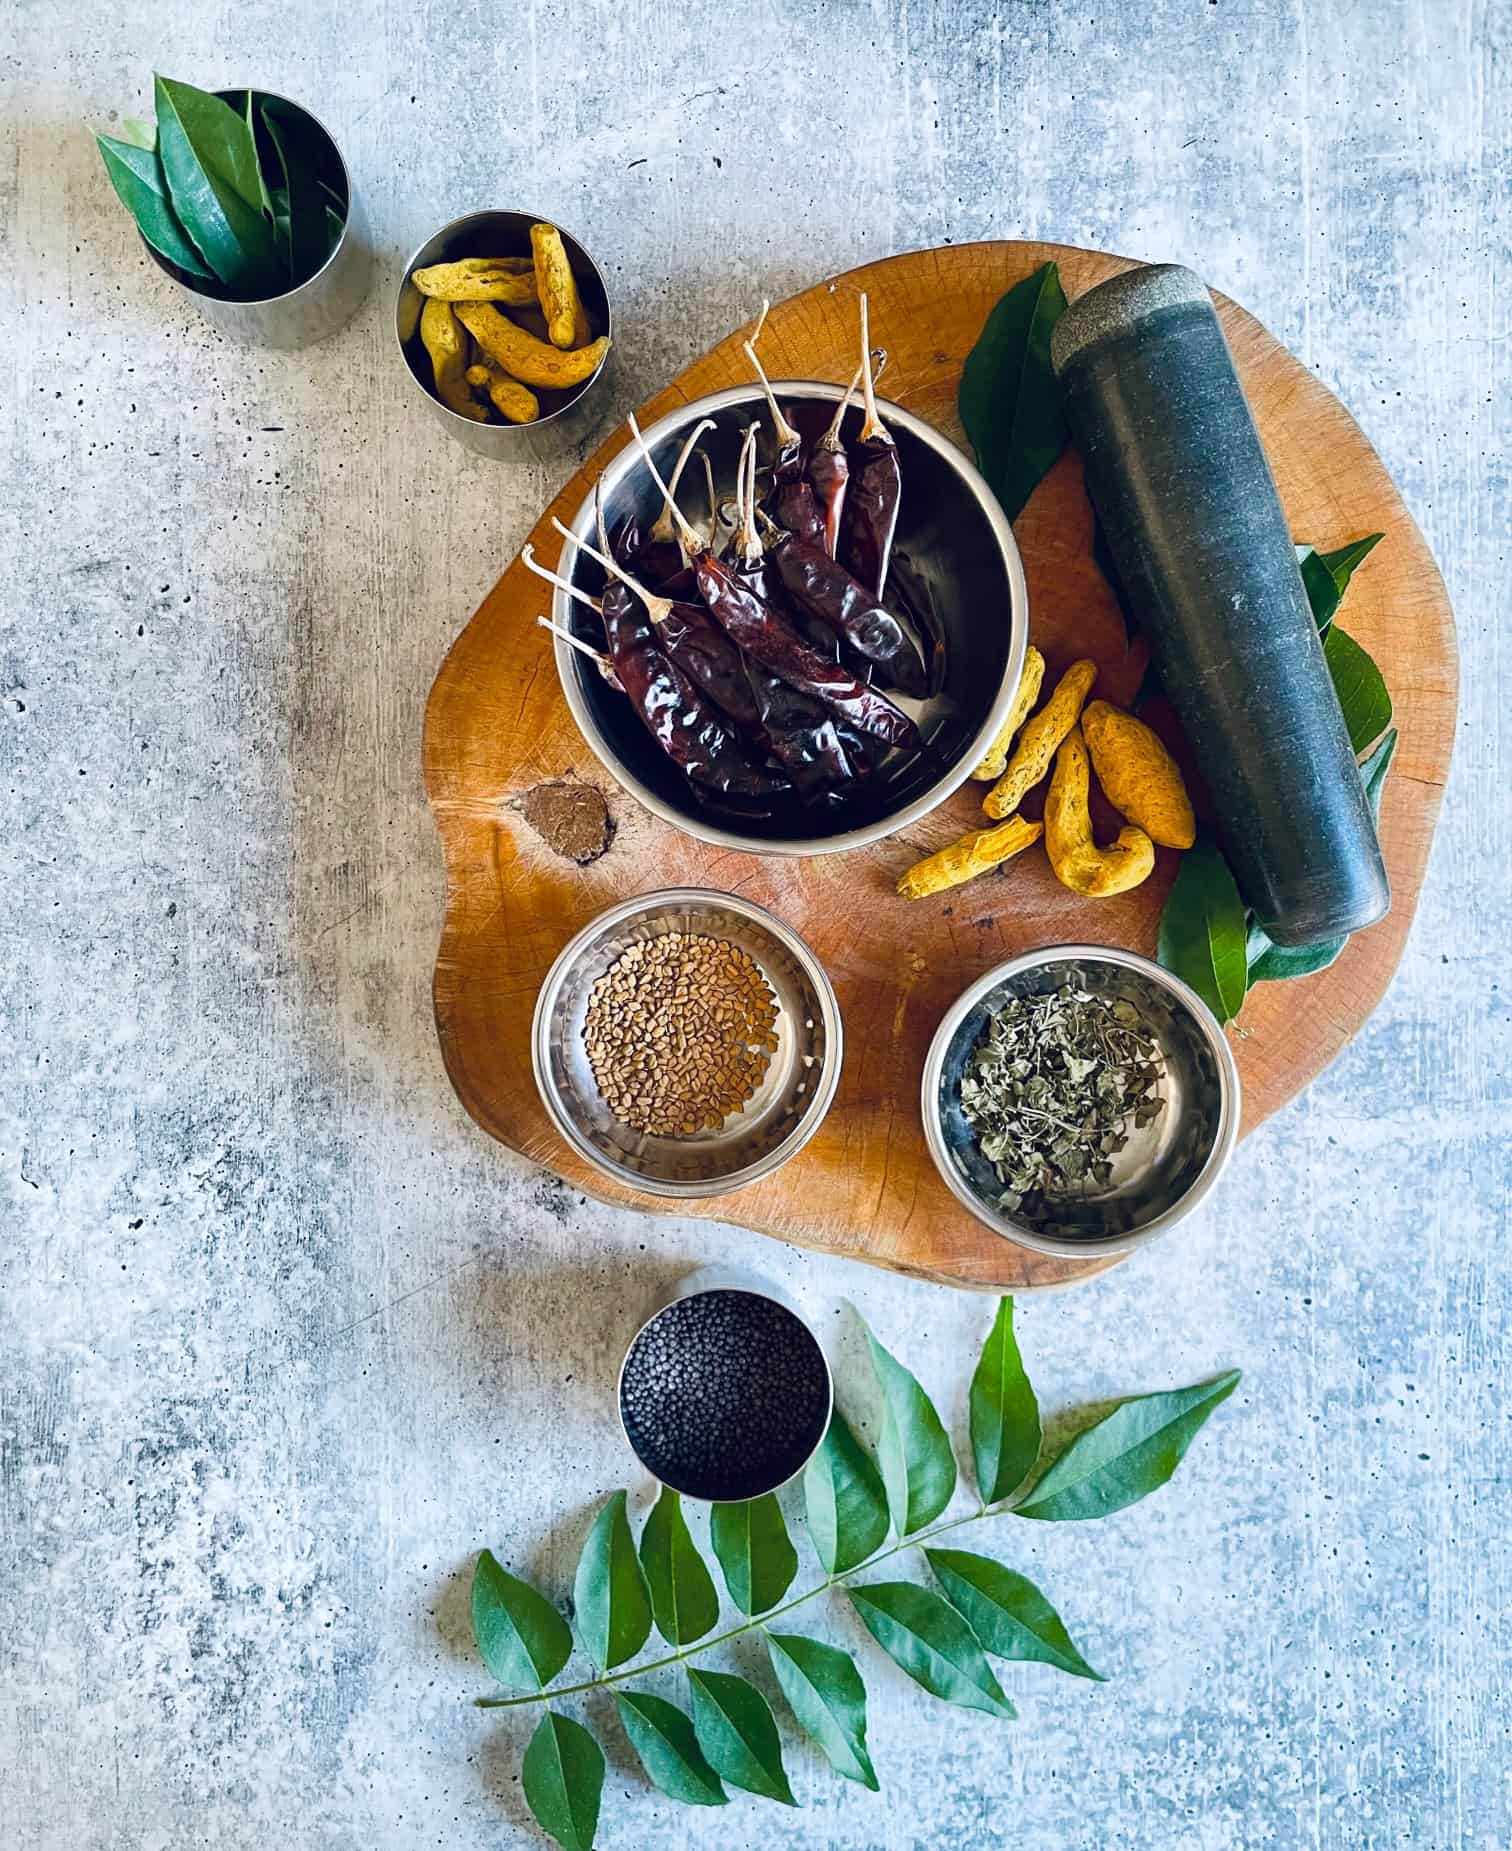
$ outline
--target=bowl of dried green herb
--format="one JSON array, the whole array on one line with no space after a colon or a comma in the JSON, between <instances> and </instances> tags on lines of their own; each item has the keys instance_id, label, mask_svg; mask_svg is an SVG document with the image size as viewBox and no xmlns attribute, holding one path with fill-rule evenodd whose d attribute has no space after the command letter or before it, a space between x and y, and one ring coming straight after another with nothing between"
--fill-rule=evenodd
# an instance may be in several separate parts
<instances>
[{"instance_id":1,"label":"bowl of dried green herb","mask_svg":"<svg viewBox=\"0 0 1512 1851\"><path fill-rule=\"evenodd\" d=\"M1065 1257L1127 1251L1173 1226L1208 1195L1232 1152L1239 1125L1239 1078L1231 1049L1217 1019L1190 987L1147 958L1108 947L1069 945L1033 951L995 967L964 992L939 1026L926 1061L922 1087L923 1123L932 1157L953 1194L983 1222L1022 1245Z\"/></svg>"}]
</instances>

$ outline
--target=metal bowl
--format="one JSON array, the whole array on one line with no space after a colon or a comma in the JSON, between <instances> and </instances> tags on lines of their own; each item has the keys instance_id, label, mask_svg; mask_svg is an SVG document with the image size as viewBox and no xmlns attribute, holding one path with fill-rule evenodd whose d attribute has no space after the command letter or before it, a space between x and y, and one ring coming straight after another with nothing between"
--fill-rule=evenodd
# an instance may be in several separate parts
<instances>
[{"instance_id":1,"label":"metal bowl","mask_svg":"<svg viewBox=\"0 0 1512 1851\"><path fill-rule=\"evenodd\" d=\"M705 842L751 852L814 855L861 847L904 828L937 807L961 785L1002 726L1020 675L1028 637L1027 593L1020 557L1002 508L970 460L936 430L896 405L879 400L883 418L897 441L904 484L897 544L930 580L946 641L947 668L940 693L920 702L891 696L917 720L928 745L924 754L895 752L834 816L819 815L796 801L760 821L717 814L703 804L649 736L629 705L578 652L560 640L554 645L558 671L572 715L589 746L611 774L651 812ZM689 427L707 417L718 427L704 439L721 498L731 498L743 429L767 408L759 387L736 387L689 403L646 429L645 437L665 478ZM609 529L631 514L648 523L659 512L660 498L633 442L605 468L600 482ZM844 389L821 381L782 381L774 389L800 422L806 405L821 429ZM584 553L564 544L562 572L584 591L598 593L603 573ZM552 601L555 623L592 642L592 615L559 590ZM594 506L590 495L570 523L576 536L594 539ZM689 506L702 506L701 472L690 470L683 483ZM855 437L863 413L853 407L844 432Z\"/></svg>"},{"instance_id":2,"label":"metal bowl","mask_svg":"<svg viewBox=\"0 0 1512 1851\"><path fill-rule=\"evenodd\" d=\"M611 345L597 369L587 380L565 392L542 393L542 415L533 423L522 425L478 423L449 409L435 396L431 364L417 330L423 299L410 279L415 269L471 257L528 256L531 250L530 227L548 221L539 213L487 209L457 218L423 243L406 262L395 305L395 334L405 368L433 414L457 441L491 460L552 463L569 450L583 446L608 407L601 387L613 358L612 312L604 276L584 246L563 228L558 227L583 302L597 334L610 335Z\"/></svg>"},{"instance_id":3,"label":"metal bowl","mask_svg":"<svg viewBox=\"0 0 1512 1851\"><path fill-rule=\"evenodd\" d=\"M842 1024L831 983L812 951L796 934L755 903L713 890L670 889L623 901L594 919L569 942L546 977L537 999L532 1032L533 1068L540 1095L557 1130L581 1156L622 1185L665 1197L693 1199L730 1193L771 1174L798 1153L817 1130L834 1098L842 1060ZM595 1082L583 1039L590 988L627 947L673 930L714 934L743 950L755 961L777 999L776 1050L757 1093L719 1128L679 1139L633 1131L611 1115Z\"/></svg>"},{"instance_id":4,"label":"metal bowl","mask_svg":"<svg viewBox=\"0 0 1512 1851\"><path fill-rule=\"evenodd\" d=\"M922 1116L930 1154L950 1190L978 1219L1024 1247L1072 1258L1126 1252L1169 1229L1208 1195L1232 1152L1239 1128L1240 1082L1232 1050L1215 1016L1189 986L1146 957L1108 947L1065 945L1033 951L996 966L963 993L941 1022L927 1055L922 1082ZM1166 1106L1151 1125L1132 1132L1102 1192L1056 1200L1054 1216L1033 1222L1008 1214L997 1205L1003 1188L991 1164L981 1154L960 1103L960 1079L995 1010L1011 996L1044 995L1059 987L1075 973L1088 993L1133 1004L1159 1045L1164 1072L1157 1086Z\"/></svg>"}]
</instances>

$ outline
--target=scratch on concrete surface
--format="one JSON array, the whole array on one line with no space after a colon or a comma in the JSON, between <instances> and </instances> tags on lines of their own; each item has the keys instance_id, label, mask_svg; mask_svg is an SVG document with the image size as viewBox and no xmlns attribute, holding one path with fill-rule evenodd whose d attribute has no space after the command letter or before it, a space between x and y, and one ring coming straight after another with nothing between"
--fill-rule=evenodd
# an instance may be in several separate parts
<instances>
[{"instance_id":1,"label":"scratch on concrete surface","mask_svg":"<svg viewBox=\"0 0 1512 1851\"><path fill-rule=\"evenodd\" d=\"M671 1279L713 1257L779 1280L836 1340L842 1397L858 1392L839 1307L853 1300L962 1429L965 1381L991 1312L980 1297L824 1260L697 1220L651 1222L589 1202L496 1148L464 1117L440 1066L429 997L444 878L417 768L424 697L450 642L570 470L502 469L449 445L395 375L388 294L405 251L475 204L527 204L581 233L614 280L623 411L772 298L895 249L1033 236L1192 264L1299 350L1361 420L1429 535L1457 606L1465 665L1458 756L1428 885L1401 975L1371 1023L1306 1097L1245 1143L1217 1199L1176 1236L1082 1292L1021 1307L1020 1340L1048 1410L1242 1366L1246 1376L1166 1492L1103 1526L1019 1524L983 1544L1041 1584L1109 1685L1005 1666L1014 1727L932 1704L871 1650L846 1612L813 1604L813 1629L863 1655L879 1797L790 1752L802 1813L739 1799L712 1822L662 1802L612 1743L601 1842L657 1851L692 1845L1049 1851L1502 1850L1511 1840L1507 1207L1512 1153L1506 534L1512 530L1506 252L1512 244L1512 9L1475 0L1046 0L1034 6L771 0L751 34L715 4L493 8L375 0L354 43L324 9L155 1L88 14L20 0L0 23L6 388L1 394L0 836L10 860L0 911L0 1202L0 1814L6 1851L252 1851L285 1840L320 1851L541 1845L518 1799L523 1729L470 1708L488 1682L466 1643L466 1576L482 1544L565 1596L589 1509L619 1483L648 1500L618 1437L612 1387L624 1343ZM305 354L223 344L144 257L82 130L146 112L155 65L204 83L245 76L312 103L342 141L381 247L378 286L349 330Z\"/></svg>"}]
</instances>

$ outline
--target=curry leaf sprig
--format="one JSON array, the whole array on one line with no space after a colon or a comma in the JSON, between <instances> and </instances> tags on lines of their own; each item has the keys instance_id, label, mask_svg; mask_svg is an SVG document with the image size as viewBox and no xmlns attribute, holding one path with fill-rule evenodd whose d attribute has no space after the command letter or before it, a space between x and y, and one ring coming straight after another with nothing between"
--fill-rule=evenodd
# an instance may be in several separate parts
<instances>
[{"instance_id":1,"label":"curry leaf sprig","mask_svg":"<svg viewBox=\"0 0 1512 1851\"><path fill-rule=\"evenodd\" d=\"M154 81L155 122L126 122L124 138L96 137L109 179L147 243L197 287L221 288L235 300L254 300L283 294L305 282L322 267L346 225L347 202L324 134L302 113L255 91L237 92L237 107L212 93L159 76Z\"/></svg>"},{"instance_id":2,"label":"curry leaf sprig","mask_svg":"<svg viewBox=\"0 0 1512 1851\"><path fill-rule=\"evenodd\" d=\"M516 1693L477 1699L483 1709L547 1706L523 1754L521 1785L533 1817L565 1851L589 1851L596 1837L607 1760L591 1729L557 1706L567 1699L607 1691L649 1783L684 1805L723 1806L730 1788L796 1806L773 1704L748 1678L691 1661L744 1636L763 1643L772 1682L792 1720L842 1776L875 1791L879 1784L867 1746L866 1690L857 1660L843 1648L776 1623L833 1590L843 1592L867 1633L898 1666L934 1697L1006 1721L1016 1714L989 1660L1029 1661L1100 1682L1051 1603L1027 1577L989 1557L942 1544L971 1525L1006 1514L1040 1522L1099 1519L1136 1502L1169 1481L1203 1423L1240 1381L1234 1369L1189 1387L1122 1400L1045 1457L1040 1411L1014 1336L1011 1299L1002 1299L969 1387L969 1432L978 1508L946 1517L957 1486L957 1463L940 1416L916 1377L867 1333L881 1411L874 1453L865 1447L837 1408L824 1441L802 1477L807 1539L823 1577L794 1596L799 1557L776 1495L711 1507L710 1541L736 1621L720 1629L720 1596L673 1491L664 1489L635 1542L622 1490L599 1510L582 1549L572 1596L576 1634L557 1606L483 1550L474 1571L471 1614L479 1652L492 1676ZM884 1562L916 1551L934 1584L873 1575ZM630 1683L679 1669L685 1680L685 1705ZM579 1647L596 1670L588 1678L556 1682ZM642 1660L653 1627L672 1651Z\"/></svg>"},{"instance_id":3,"label":"curry leaf sprig","mask_svg":"<svg viewBox=\"0 0 1512 1851\"><path fill-rule=\"evenodd\" d=\"M1184 855L1160 922L1157 954L1160 962L1191 984L1222 1022L1235 1018L1254 983L1301 977L1328 967L1341 955L1348 938L1342 935L1306 947L1275 946L1244 903L1231 870L1217 843L1205 831ZM1325 659L1356 755L1375 743L1359 769L1374 817L1379 820L1381 794L1399 741L1385 679L1369 654L1333 621L1353 573L1383 536L1376 532L1334 552L1320 554L1310 545L1297 546L1299 568L1323 642Z\"/></svg>"}]
</instances>

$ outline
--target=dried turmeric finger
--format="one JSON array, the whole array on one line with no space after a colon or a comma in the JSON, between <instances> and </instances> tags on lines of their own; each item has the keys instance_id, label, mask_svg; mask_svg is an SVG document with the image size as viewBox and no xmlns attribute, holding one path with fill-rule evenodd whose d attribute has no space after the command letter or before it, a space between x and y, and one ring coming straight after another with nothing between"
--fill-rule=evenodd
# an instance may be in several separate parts
<instances>
[{"instance_id":1,"label":"dried turmeric finger","mask_svg":"<svg viewBox=\"0 0 1512 1851\"><path fill-rule=\"evenodd\" d=\"M449 302L427 297L420 318L421 340L431 360L437 397L449 410L475 421L487 421L487 411L470 396L465 380L467 343Z\"/></svg>"},{"instance_id":2,"label":"dried turmeric finger","mask_svg":"<svg viewBox=\"0 0 1512 1851\"><path fill-rule=\"evenodd\" d=\"M958 885L1013 857L1036 842L1042 834L1042 824L1027 822L1016 816L993 828L975 830L911 867L897 882L897 894L913 900Z\"/></svg>"},{"instance_id":3,"label":"dried turmeric finger","mask_svg":"<svg viewBox=\"0 0 1512 1851\"><path fill-rule=\"evenodd\" d=\"M412 272L411 282L426 297L451 301L493 301L523 306L536 302L537 293L532 260L470 258L426 267Z\"/></svg>"},{"instance_id":4,"label":"dried turmeric finger","mask_svg":"<svg viewBox=\"0 0 1512 1851\"><path fill-rule=\"evenodd\" d=\"M1154 846L1147 832L1133 825L1124 826L1113 844L1102 849L1094 842L1088 802L1090 773L1088 755L1080 727L1074 724L1059 747L1044 811L1044 829L1047 855L1057 879L1071 890L1089 897L1108 897L1134 888L1146 879L1154 867Z\"/></svg>"},{"instance_id":5,"label":"dried turmeric finger","mask_svg":"<svg viewBox=\"0 0 1512 1851\"><path fill-rule=\"evenodd\" d=\"M580 384L597 370L609 348L609 338L603 336L583 348L565 352L534 338L488 303L458 303L454 312L466 328L473 334L484 354L517 380L532 386L562 390Z\"/></svg>"},{"instance_id":6,"label":"dried turmeric finger","mask_svg":"<svg viewBox=\"0 0 1512 1851\"><path fill-rule=\"evenodd\" d=\"M1006 721L983 758L970 774L974 780L996 781L1005 770L1009 750L1015 737L1037 699L1044 675L1045 661L1040 652L1031 644L1027 649L1023 668Z\"/></svg>"},{"instance_id":7,"label":"dried turmeric finger","mask_svg":"<svg viewBox=\"0 0 1512 1851\"><path fill-rule=\"evenodd\" d=\"M491 402L508 423L521 424L535 421L540 415L539 400L529 388L510 378L498 368L476 363L467 369L466 378L468 384L485 390Z\"/></svg>"},{"instance_id":8,"label":"dried turmeric finger","mask_svg":"<svg viewBox=\"0 0 1512 1851\"><path fill-rule=\"evenodd\" d=\"M1182 849L1190 848L1195 840L1195 815L1179 767L1157 734L1139 719L1102 701L1089 703L1080 718L1085 742L1097 780L1113 806L1160 845Z\"/></svg>"},{"instance_id":9,"label":"dried turmeric finger","mask_svg":"<svg viewBox=\"0 0 1512 1851\"><path fill-rule=\"evenodd\" d=\"M560 232L550 224L535 224L531 228L536 293L547 321L550 341L560 349L570 349L586 343L591 332L579 298L576 283Z\"/></svg>"},{"instance_id":10,"label":"dried turmeric finger","mask_svg":"<svg viewBox=\"0 0 1512 1851\"><path fill-rule=\"evenodd\" d=\"M984 800L983 809L990 818L999 819L1014 813L1025 796L1048 772L1056 749L1074 725L1097 674L1096 664L1089 659L1072 663L1041 710L1026 725L1003 775Z\"/></svg>"}]
</instances>

